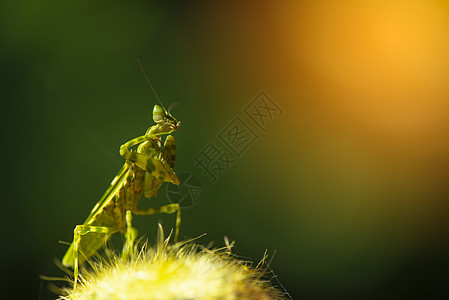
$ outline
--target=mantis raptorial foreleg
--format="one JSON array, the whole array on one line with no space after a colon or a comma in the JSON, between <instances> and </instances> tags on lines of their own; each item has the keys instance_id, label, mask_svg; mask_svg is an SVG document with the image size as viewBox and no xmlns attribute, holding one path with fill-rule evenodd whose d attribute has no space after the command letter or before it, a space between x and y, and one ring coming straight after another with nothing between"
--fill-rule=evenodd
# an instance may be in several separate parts
<instances>
[{"instance_id":1,"label":"mantis raptorial foreleg","mask_svg":"<svg viewBox=\"0 0 449 300\"><path fill-rule=\"evenodd\" d=\"M139 145L138 152L145 153L154 153L153 157L156 157L162 160L169 167L173 169L175 164L176 154L176 142L174 136L168 135L162 148L161 140L155 140L143 143ZM164 182L158 178L154 177L151 173L145 171L144 186L144 193L145 197L149 198L156 195L160 187Z\"/></svg>"},{"instance_id":2,"label":"mantis raptorial foreleg","mask_svg":"<svg viewBox=\"0 0 449 300\"><path fill-rule=\"evenodd\" d=\"M123 157L127 158L126 156L130 155L132 152L128 149L134 146L142 143L146 141L149 141L155 138L158 138L163 135L167 134L171 134L174 130L170 130L166 132L160 132L152 134L146 134L135 138L130 140L124 144L120 146L120 153Z\"/></svg>"},{"instance_id":3,"label":"mantis raptorial foreleg","mask_svg":"<svg viewBox=\"0 0 449 300\"><path fill-rule=\"evenodd\" d=\"M176 212L177 214L176 223L175 238L175 242L179 241L178 240L180 228L181 220L181 210L180 205L176 203L177 204L169 204L164 206L152 208L142 209L137 210L133 211L134 214L139 215L149 215L163 213L171 214Z\"/></svg>"},{"instance_id":4,"label":"mantis raptorial foreleg","mask_svg":"<svg viewBox=\"0 0 449 300\"><path fill-rule=\"evenodd\" d=\"M126 159L132 162L137 166L143 170L149 173L156 178L161 179L159 180L170 182L174 184L179 185L180 181L170 166L165 163L159 159L155 158L150 155L142 154L134 151L130 151L129 148L136 145L137 145L150 139L148 137L154 138L157 135L145 135L133 139L126 143L121 146L120 150L120 154Z\"/></svg>"}]
</instances>

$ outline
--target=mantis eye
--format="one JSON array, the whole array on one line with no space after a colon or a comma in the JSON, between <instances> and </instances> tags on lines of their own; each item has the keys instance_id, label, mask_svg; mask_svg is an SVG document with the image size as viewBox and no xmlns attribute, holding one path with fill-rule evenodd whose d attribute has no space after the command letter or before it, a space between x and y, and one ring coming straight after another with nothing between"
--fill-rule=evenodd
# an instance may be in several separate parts
<instances>
[{"instance_id":1,"label":"mantis eye","mask_svg":"<svg viewBox=\"0 0 449 300\"><path fill-rule=\"evenodd\" d=\"M157 105L155 105L153 111L153 119L155 123L160 123L164 121L166 117L166 115L165 110L161 107Z\"/></svg>"}]
</instances>

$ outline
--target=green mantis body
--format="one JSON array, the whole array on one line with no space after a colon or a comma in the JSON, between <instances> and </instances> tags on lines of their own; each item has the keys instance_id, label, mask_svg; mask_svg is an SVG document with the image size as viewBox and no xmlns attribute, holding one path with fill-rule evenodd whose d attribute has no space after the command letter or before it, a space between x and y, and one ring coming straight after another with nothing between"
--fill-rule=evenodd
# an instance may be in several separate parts
<instances>
[{"instance_id":1,"label":"green mantis body","mask_svg":"<svg viewBox=\"0 0 449 300\"><path fill-rule=\"evenodd\" d=\"M143 215L162 213L177 213L175 242L178 238L181 218L180 213L180 208L178 204L171 204L156 208L138 209L137 206L142 193L148 198L154 196L163 182L170 182L179 186L179 179L173 170L176 155L175 140L170 134L178 129L180 123L160 106L154 105L153 120L157 123L150 127L145 134L129 141L121 146L120 154L127 160L119 172L83 224L75 227L73 241L62 260L63 265L74 269L74 290L78 279L78 265L96 253L113 233L120 232L126 235L126 243L132 243L135 234L131 225L132 214ZM160 136L168 135L163 146ZM136 150L130 149L134 146L138 146Z\"/></svg>"}]
</instances>

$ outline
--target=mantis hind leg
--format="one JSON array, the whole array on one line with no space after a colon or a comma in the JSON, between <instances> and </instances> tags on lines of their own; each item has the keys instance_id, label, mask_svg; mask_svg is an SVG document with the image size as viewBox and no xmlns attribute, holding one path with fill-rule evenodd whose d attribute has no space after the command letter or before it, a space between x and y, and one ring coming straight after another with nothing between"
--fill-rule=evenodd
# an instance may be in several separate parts
<instances>
[{"instance_id":1,"label":"mantis hind leg","mask_svg":"<svg viewBox=\"0 0 449 300\"><path fill-rule=\"evenodd\" d=\"M110 227L103 226L85 225L77 225L74 230L73 255L74 267L73 265L74 271L74 284L73 291L75 291L77 286L79 273L79 255L80 249L79 249L81 241L81 237L89 233L101 233L106 235L106 236L114 233L118 231L117 229Z\"/></svg>"},{"instance_id":2,"label":"mantis hind leg","mask_svg":"<svg viewBox=\"0 0 449 300\"><path fill-rule=\"evenodd\" d=\"M180 229L181 221L181 210L179 204L175 203L177 204L169 204L164 206L152 208L142 209L137 210L133 211L134 214L139 215L149 215L163 213L171 214L176 212L177 213L176 220L175 241L176 242L178 242Z\"/></svg>"}]
</instances>

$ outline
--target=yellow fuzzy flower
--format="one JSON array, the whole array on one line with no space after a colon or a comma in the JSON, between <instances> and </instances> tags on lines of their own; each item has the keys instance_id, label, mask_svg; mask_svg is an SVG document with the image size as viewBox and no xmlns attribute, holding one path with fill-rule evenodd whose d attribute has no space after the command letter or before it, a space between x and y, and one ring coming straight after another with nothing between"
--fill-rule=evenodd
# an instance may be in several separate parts
<instances>
[{"instance_id":1,"label":"yellow fuzzy flower","mask_svg":"<svg viewBox=\"0 0 449 300\"><path fill-rule=\"evenodd\" d=\"M104 260L96 263L90 262L92 266L91 270L83 269L77 290L66 289L67 295L59 297L59 299L87 300L118 299L213 299L282 299L285 298L266 281L261 279L264 272L259 268L252 268L249 264L234 257L228 248L213 250L195 244L191 242L185 242L172 245L168 243L168 238L164 240L162 230L160 230L159 243L154 247L148 247L144 245L138 252L136 247L125 256L109 255L108 261Z\"/></svg>"}]
</instances>

